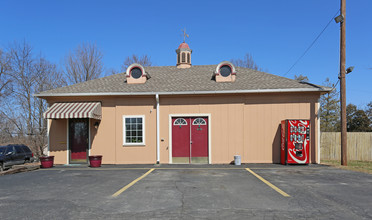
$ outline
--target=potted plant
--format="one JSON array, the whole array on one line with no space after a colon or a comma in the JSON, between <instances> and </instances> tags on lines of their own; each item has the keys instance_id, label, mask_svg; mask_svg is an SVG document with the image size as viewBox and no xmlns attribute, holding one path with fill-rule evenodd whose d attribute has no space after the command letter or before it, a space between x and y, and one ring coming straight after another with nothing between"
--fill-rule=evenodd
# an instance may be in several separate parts
<instances>
[{"instance_id":1,"label":"potted plant","mask_svg":"<svg viewBox=\"0 0 372 220\"><path fill-rule=\"evenodd\" d=\"M41 163L41 167L44 168L49 168L53 167L54 163L54 156L40 156L39 158Z\"/></svg>"},{"instance_id":2,"label":"potted plant","mask_svg":"<svg viewBox=\"0 0 372 220\"><path fill-rule=\"evenodd\" d=\"M102 155L91 155L93 156L89 156L90 167L100 167L101 165L102 159Z\"/></svg>"}]
</instances>

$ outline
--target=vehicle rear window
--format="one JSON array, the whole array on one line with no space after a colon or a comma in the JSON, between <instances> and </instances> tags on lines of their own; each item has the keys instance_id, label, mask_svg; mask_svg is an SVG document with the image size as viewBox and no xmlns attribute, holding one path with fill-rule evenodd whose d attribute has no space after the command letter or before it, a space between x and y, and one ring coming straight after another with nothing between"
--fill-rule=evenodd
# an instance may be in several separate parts
<instances>
[{"instance_id":1,"label":"vehicle rear window","mask_svg":"<svg viewBox=\"0 0 372 220\"><path fill-rule=\"evenodd\" d=\"M27 146L23 145L21 146L24 151L28 153L31 153L31 151Z\"/></svg>"},{"instance_id":2,"label":"vehicle rear window","mask_svg":"<svg viewBox=\"0 0 372 220\"><path fill-rule=\"evenodd\" d=\"M15 147L16 153L24 153L24 152L21 147L22 146L16 145Z\"/></svg>"}]
</instances>

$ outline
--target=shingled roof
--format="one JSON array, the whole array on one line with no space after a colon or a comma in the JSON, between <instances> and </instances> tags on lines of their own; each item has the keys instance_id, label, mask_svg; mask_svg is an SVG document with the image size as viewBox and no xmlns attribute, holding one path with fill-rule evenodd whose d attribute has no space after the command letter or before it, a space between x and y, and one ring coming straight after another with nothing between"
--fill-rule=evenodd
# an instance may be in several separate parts
<instances>
[{"instance_id":1,"label":"shingled roof","mask_svg":"<svg viewBox=\"0 0 372 220\"><path fill-rule=\"evenodd\" d=\"M103 95L131 95L162 94L191 94L234 93L249 93L272 92L289 92L310 91L329 92L330 88L302 82L275 75L246 68L237 67L237 76L235 82L229 82L217 83L214 79L213 74L216 69L217 65L200 65L189 68L181 69L174 66L162 66L146 67L145 71L152 77L143 84L127 84L125 73L122 73L101 78L42 92L35 95L39 97L56 96L80 96Z\"/></svg>"}]
</instances>

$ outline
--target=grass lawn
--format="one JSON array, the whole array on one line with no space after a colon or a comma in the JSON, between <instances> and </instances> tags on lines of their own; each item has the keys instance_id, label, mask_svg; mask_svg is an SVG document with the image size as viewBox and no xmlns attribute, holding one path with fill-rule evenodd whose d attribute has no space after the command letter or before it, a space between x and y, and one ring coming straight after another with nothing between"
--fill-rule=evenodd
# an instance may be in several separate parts
<instances>
[{"instance_id":1,"label":"grass lawn","mask_svg":"<svg viewBox=\"0 0 372 220\"><path fill-rule=\"evenodd\" d=\"M323 164L332 166L337 167L343 169L351 170L361 172L372 174L372 161L348 161L347 166L341 166L341 162L338 160L321 160L322 165Z\"/></svg>"}]
</instances>

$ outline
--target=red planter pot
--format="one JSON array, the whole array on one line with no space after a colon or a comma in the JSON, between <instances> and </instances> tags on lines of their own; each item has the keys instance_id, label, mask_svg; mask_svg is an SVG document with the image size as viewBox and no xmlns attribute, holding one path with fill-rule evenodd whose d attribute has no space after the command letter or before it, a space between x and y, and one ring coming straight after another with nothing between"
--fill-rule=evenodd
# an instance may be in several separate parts
<instances>
[{"instance_id":1,"label":"red planter pot","mask_svg":"<svg viewBox=\"0 0 372 220\"><path fill-rule=\"evenodd\" d=\"M54 156L41 156L43 157L39 157L41 163L41 167L44 168L49 168L53 167L54 163Z\"/></svg>"},{"instance_id":2,"label":"red planter pot","mask_svg":"<svg viewBox=\"0 0 372 220\"><path fill-rule=\"evenodd\" d=\"M96 155L92 156L89 156L90 167L100 167L101 165L102 160L102 156L100 155Z\"/></svg>"}]
</instances>

